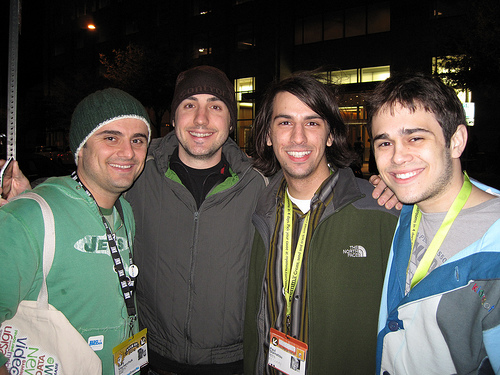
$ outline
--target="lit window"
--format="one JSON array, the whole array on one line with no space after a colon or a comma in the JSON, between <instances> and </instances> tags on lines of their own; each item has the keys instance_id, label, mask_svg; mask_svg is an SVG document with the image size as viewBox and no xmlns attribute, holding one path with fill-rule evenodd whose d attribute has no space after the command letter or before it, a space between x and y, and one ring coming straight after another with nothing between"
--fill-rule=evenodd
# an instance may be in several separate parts
<instances>
[{"instance_id":1,"label":"lit window","mask_svg":"<svg viewBox=\"0 0 500 375\"><path fill-rule=\"evenodd\" d=\"M364 108L360 106L345 106L341 107L342 116L345 122L349 125L353 125L362 124L363 114Z\"/></svg>"},{"instance_id":2,"label":"lit window","mask_svg":"<svg viewBox=\"0 0 500 375\"><path fill-rule=\"evenodd\" d=\"M344 70L334 71L330 72L331 76L330 77L330 81L331 83L340 84L346 84L357 83L358 81L357 69L351 69L349 70Z\"/></svg>"},{"instance_id":3,"label":"lit window","mask_svg":"<svg viewBox=\"0 0 500 375\"><path fill-rule=\"evenodd\" d=\"M365 82L373 82L382 81L389 77L390 77L390 66L389 65L385 66L371 67L366 68L356 69L352 69L333 71L323 73L322 77L322 81L327 83L342 84L349 84Z\"/></svg>"},{"instance_id":4,"label":"lit window","mask_svg":"<svg viewBox=\"0 0 500 375\"><path fill-rule=\"evenodd\" d=\"M254 101L255 83L255 77L247 77L234 80L237 104L237 126L235 130L235 139L240 147L245 150L250 140L251 128L255 115L255 105Z\"/></svg>"},{"instance_id":5,"label":"lit window","mask_svg":"<svg viewBox=\"0 0 500 375\"><path fill-rule=\"evenodd\" d=\"M235 79L235 90L237 97L237 101L243 101L243 94L249 93L253 93L255 89L254 81L254 77L249 77L245 78Z\"/></svg>"},{"instance_id":6,"label":"lit window","mask_svg":"<svg viewBox=\"0 0 500 375\"><path fill-rule=\"evenodd\" d=\"M373 82L382 81L390 77L390 66L377 66L379 67L375 67L365 68L361 69L361 82Z\"/></svg>"}]
</instances>

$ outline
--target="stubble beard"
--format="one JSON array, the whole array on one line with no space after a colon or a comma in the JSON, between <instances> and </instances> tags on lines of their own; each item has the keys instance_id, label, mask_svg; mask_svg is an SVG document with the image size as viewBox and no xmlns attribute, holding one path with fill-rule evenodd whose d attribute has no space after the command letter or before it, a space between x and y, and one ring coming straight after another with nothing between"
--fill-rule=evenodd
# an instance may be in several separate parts
<instances>
[{"instance_id":1,"label":"stubble beard","mask_svg":"<svg viewBox=\"0 0 500 375\"><path fill-rule=\"evenodd\" d=\"M209 148L209 149L202 153L195 153L193 152L188 148L181 145L181 146L189 157L193 159L200 160L208 160L212 158L222 147L222 145L216 148L214 147Z\"/></svg>"},{"instance_id":2,"label":"stubble beard","mask_svg":"<svg viewBox=\"0 0 500 375\"><path fill-rule=\"evenodd\" d=\"M438 197L444 193L450 185L451 183L453 172L453 167L451 158L451 154L450 150L446 149L444 157L446 161L446 165L442 175L430 186L426 190L420 194L415 196L411 196L407 198L402 197L401 202L405 204L418 204Z\"/></svg>"}]
</instances>

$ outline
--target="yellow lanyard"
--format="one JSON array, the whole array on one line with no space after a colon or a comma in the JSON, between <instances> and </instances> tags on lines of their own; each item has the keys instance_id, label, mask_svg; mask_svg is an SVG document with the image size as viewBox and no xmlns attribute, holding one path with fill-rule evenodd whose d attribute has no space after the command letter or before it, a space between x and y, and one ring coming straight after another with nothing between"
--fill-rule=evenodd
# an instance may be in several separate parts
<instances>
[{"instance_id":1,"label":"yellow lanyard","mask_svg":"<svg viewBox=\"0 0 500 375\"><path fill-rule=\"evenodd\" d=\"M287 304L287 317L290 317L291 313L291 308L294 292L296 288L303 259L310 216L310 210L307 214L304 220L294 256L293 263L291 265L292 243L292 230L293 208L288 193L285 192L284 212L283 235L282 273L283 281L283 290Z\"/></svg>"},{"instance_id":2,"label":"yellow lanyard","mask_svg":"<svg viewBox=\"0 0 500 375\"><path fill-rule=\"evenodd\" d=\"M466 172L464 172L464 180L463 185L460 191L449 210L436 234L432 240L422 259L419 264L411 282L411 289L427 274L432 263L439 249L448 233L451 226L469 198L472 189L472 185ZM418 230L422 215L421 211L415 203L413 208L411 226L411 246L413 251Z\"/></svg>"}]
</instances>

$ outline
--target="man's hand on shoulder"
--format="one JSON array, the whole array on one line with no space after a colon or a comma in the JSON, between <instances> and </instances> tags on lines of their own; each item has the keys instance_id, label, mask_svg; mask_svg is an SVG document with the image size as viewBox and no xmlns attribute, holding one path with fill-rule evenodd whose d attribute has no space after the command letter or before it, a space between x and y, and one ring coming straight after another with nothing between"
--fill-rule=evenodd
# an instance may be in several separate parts
<instances>
[{"instance_id":1,"label":"man's hand on shoulder","mask_svg":"<svg viewBox=\"0 0 500 375\"><path fill-rule=\"evenodd\" d=\"M377 201L380 206L384 206L388 209L392 209L394 206L398 210L402 209L403 205L397 198L395 194L390 190L381 178L377 175L372 175L368 181L375 187L372 193L372 197L377 200Z\"/></svg>"},{"instance_id":2,"label":"man's hand on shoulder","mask_svg":"<svg viewBox=\"0 0 500 375\"><path fill-rule=\"evenodd\" d=\"M6 197L2 197L3 191L1 186L0 189L0 207L8 203L8 199L12 198L18 195L27 190L31 190L31 186L29 181L24 175L19 168L18 162L14 160L13 162L13 167L12 178L4 182L9 184L10 188L8 193ZM0 169L6 161L2 159L0 162Z\"/></svg>"}]
</instances>

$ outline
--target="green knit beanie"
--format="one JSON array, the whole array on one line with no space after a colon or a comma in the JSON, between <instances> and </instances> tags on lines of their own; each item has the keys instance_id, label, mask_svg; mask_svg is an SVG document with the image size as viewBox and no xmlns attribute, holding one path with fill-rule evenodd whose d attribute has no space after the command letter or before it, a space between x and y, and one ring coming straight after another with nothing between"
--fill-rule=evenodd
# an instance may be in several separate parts
<instances>
[{"instance_id":1,"label":"green knit beanie","mask_svg":"<svg viewBox=\"0 0 500 375\"><path fill-rule=\"evenodd\" d=\"M83 99L77 106L73 113L71 121L69 136L70 149L73 153L75 159L75 163L78 164L78 155L80 150L93 133L103 126L113 121L124 118L135 118L143 121L148 126L148 144L150 140L151 132L149 117L143 105L136 99L124 91L114 88L108 88L108 89L97 91Z\"/></svg>"}]
</instances>

